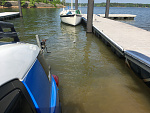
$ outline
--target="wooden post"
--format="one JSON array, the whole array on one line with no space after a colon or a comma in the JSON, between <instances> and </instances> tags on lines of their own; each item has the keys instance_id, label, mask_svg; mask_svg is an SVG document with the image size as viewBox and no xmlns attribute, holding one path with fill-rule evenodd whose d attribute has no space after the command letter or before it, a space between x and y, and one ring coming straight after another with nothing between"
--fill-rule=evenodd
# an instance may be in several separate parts
<instances>
[{"instance_id":1,"label":"wooden post","mask_svg":"<svg viewBox=\"0 0 150 113\"><path fill-rule=\"evenodd\" d=\"M88 0L88 6L87 19L87 32L90 33L92 32L93 18L93 10L94 4L94 0Z\"/></svg>"},{"instance_id":2,"label":"wooden post","mask_svg":"<svg viewBox=\"0 0 150 113\"><path fill-rule=\"evenodd\" d=\"M75 10L78 10L78 0L75 0Z\"/></svg>"},{"instance_id":3,"label":"wooden post","mask_svg":"<svg viewBox=\"0 0 150 113\"><path fill-rule=\"evenodd\" d=\"M22 12L21 6L21 2L22 1L18 0L19 11L20 13L20 17L23 17Z\"/></svg>"},{"instance_id":4,"label":"wooden post","mask_svg":"<svg viewBox=\"0 0 150 113\"><path fill-rule=\"evenodd\" d=\"M108 18L109 16L109 12L110 0L106 0L106 9L105 14L105 18Z\"/></svg>"}]
</instances>

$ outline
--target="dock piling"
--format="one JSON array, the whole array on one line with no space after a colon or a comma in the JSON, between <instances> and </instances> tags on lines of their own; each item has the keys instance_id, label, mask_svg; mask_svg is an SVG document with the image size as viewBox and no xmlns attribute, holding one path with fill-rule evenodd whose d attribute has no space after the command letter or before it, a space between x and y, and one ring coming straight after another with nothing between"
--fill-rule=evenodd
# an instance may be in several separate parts
<instances>
[{"instance_id":1,"label":"dock piling","mask_svg":"<svg viewBox=\"0 0 150 113\"><path fill-rule=\"evenodd\" d=\"M109 12L110 0L106 0L106 7L105 14L105 18L108 18L109 16Z\"/></svg>"},{"instance_id":2,"label":"dock piling","mask_svg":"<svg viewBox=\"0 0 150 113\"><path fill-rule=\"evenodd\" d=\"M90 33L92 32L93 20L93 10L94 4L94 0L88 0L88 6L87 19L87 32Z\"/></svg>"},{"instance_id":3,"label":"dock piling","mask_svg":"<svg viewBox=\"0 0 150 113\"><path fill-rule=\"evenodd\" d=\"M78 10L78 0L75 0L75 10Z\"/></svg>"},{"instance_id":4,"label":"dock piling","mask_svg":"<svg viewBox=\"0 0 150 113\"><path fill-rule=\"evenodd\" d=\"M18 0L19 11L20 13L20 17L23 17L22 12L21 6L21 2L22 1Z\"/></svg>"}]
</instances>

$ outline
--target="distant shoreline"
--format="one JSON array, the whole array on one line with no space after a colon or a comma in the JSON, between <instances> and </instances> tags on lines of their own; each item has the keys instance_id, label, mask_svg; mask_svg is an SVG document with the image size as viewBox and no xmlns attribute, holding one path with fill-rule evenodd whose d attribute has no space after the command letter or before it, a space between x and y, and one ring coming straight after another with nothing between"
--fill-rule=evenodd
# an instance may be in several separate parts
<instances>
[{"instance_id":1,"label":"distant shoreline","mask_svg":"<svg viewBox=\"0 0 150 113\"><path fill-rule=\"evenodd\" d=\"M29 6L30 2L26 1L23 7L22 5L22 8L61 8L66 7L61 4L56 4L55 6L52 4L48 4L40 2L39 3L35 3L35 5L31 7ZM4 6L0 6L0 9L5 8L18 8L18 1L7 1Z\"/></svg>"},{"instance_id":2,"label":"distant shoreline","mask_svg":"<svg viewBox=\"0 0 150 113\"><path fill-rule=\"evenodd\" d=\"M20 7L16 6L6 7L0 6L0 10L1 9L13 8L17 8L16 9ZM64 8L62 7L25 7L28 8ZM64 7L65 9L65 6Z\"/></svg>"},{"instance_id":3,"label":"distant shoreline","mask_svg":"<svg viewBox=\"0 0 150 113\"><path fill-rule=\"evenodd\" d=\"M150 8L150 4L146 4L134 3L110 3L110 7L141 7ZM94 3L94 7L106 7L106 3ZM87 7L89 5L86 3L79 3L78 5L83 7ZM69 6L70 6L70 3L67 3L64 5ZM75 5L75 4L74 3L74 5Z\"/></svg>"}]
</instances>

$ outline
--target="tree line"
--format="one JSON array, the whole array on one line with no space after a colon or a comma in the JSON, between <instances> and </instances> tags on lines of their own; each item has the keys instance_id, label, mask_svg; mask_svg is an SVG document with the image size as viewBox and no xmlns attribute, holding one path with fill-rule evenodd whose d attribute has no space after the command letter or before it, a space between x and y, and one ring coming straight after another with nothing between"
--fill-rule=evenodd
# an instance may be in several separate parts
<instances>
[{"instance_id":1,"label":"tree line","mask_svg":"<svg viewBox=\"0 0 150 113\"><path fill-rule=\"evenodd\" d=\"M35 5L35 2L39 3L40 2L48 4L54 4L52 5L56 6L56 4L63 4L60 0L20 0L21 2L21 6L23 6L24 5L26 1L29 1L30 2L29 6L32 7ZM0 6L4 6L7 1L19 1L17 0L1 0L0 2Z\"/></svg>"},{"instance_id":2,"label":"tree line","mask_svg":"<svg viewBox=\"0 0 150 113\"><path fill-rule=\"evenodd\" d=\"M150 4L146 4L132 3L110 3L110 7L150 7ZM94 3L94 7L106 7L106 3ZM88 6L88 4L86 3L80 3L77 5L84 7ZM71 4L70 3L66 3L66 6L70 6ZM74 5L75 5L75 4L74 3Z\"/></svg>"}]
</instances>

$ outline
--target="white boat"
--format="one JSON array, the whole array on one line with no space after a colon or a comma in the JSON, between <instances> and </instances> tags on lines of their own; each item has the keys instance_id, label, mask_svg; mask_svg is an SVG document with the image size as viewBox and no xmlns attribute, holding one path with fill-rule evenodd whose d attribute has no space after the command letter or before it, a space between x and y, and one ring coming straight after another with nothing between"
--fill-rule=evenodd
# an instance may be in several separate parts
<instances>
[{"instance_id":1,"label":"white boat","mask_svg":"<svg viewBox=\"0 0 150 113\"><path fill-rule=\"evenodd\" d=\"M71 1L71 9L67 10L63 9L64 10L60 12L60 15L61 21L67 24L73 25L74 26L78 25L81 21L82 17L81 12L80 10L74 10L73 8L73 4Z\"/></svg>"}]
</instances>

